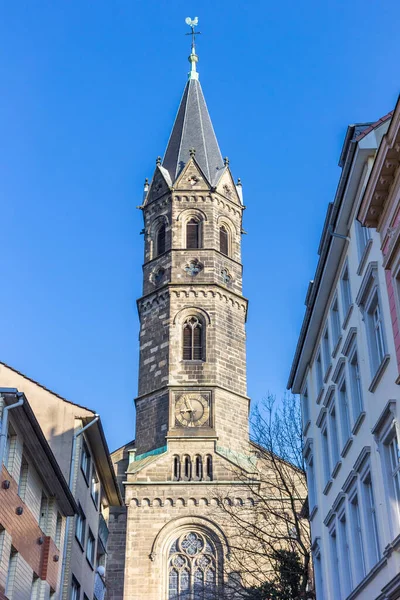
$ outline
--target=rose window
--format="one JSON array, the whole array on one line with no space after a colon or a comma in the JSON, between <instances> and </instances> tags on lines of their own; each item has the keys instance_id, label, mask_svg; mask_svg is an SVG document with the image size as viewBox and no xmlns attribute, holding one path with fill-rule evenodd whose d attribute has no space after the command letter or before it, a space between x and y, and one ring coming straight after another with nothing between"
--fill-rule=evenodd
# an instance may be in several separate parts
<instances>
[{"instance_id":1,"label":"rose window","mask_svg":"<svg viewBox=\"0 0 400 600\"><path fill-rule=\"evenodd\" d=\"M216 553L213 544L203 535L197 532L189 532L176 539L171 546L168 559L168 565L169 587L168 600L217 600L217 588Z\"/></svg>"}]
</instances>

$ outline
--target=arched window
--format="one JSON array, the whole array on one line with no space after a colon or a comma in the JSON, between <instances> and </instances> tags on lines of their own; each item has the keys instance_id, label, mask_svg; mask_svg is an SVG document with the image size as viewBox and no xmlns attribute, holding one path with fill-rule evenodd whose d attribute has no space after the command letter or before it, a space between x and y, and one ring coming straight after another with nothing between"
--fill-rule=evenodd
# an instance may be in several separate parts
<instances>
[{"instance_id":1,"label":"arched window","mask_svg":"<svg viewBox=\"0 0 400 600\"><path fill-rule=\"evenodd\" d=\"M197 455L195 459L195 478L196 480L200 481L202 480L203 472L202 457L198 455Z\"/></svg>"},{"instance_id":2,"label":"arched window","mask_svg":"<svg viewBox=\"0 0 400 600\"><path fill-rule=\"evenodd\" d=\"M191 479L191 460L189 456L187 455L185 455L184 460L184 479L188 481Z\"/></svg>"},{"instance_id":3,"label":"arched window","mask_svg":"<svg viewBox=\"0 0 400 600\"><path fill-rule=\"evenodd\" d=\"M204 335L203 326L197 317L188 317L184 323L183 330L183 360L204 360Z\"/></svg>"},{"instance_id":4,"label":"arched window","mask_svg":"<svg viewBox=\"0 0 400 600\"><path fill-rule=\"evenodd\" d=\"M228 256L228 232L225 226L223 224L220 228L219 232L220 242L220 252Z\"/></svg>"},{"instance_id":5,"label":"arched window","mask_svg":"<svg viewBox=\"0 0 400 600\"><path fill-rule=\"evenodd\" d=\"M212 600L217 599L217 556L213 543L204 535L195 531L191 531L182 535L174 541L170 548L168 559L168 600Z\"/></svg>"},{"instance_id":6,"label":"arched window","mask_svg":"<svg viewBox=\"0 0 400 600\"><path fill-rule=\"evenodd\" d=\"M195 249L200 247L200 223L197 219L193 218L187 222L186 227L186 249Z\"/></svg>"},{"instance_id":7,"label":"arched window","mask_svg":"<svg viewBox=\"0 0 400 600\"><path fill-rule=\"evenodd\" d=\"M207 455L206 460L206 476L208 480L212 480L213 478L213 472L212 457L211 455Z\"/></svg>"},{"instance_id":8,"label":"arched window","mask_svg":"<svg viewBox=\"0 0 400 600\"><path fill-rule=\"evenodd\" d=\"M178 481L180 478L180 473L181 469L180 460L179 456L175 455L174 457L173 470L173 476L174 480Z\"/></svg>"},{"instance_id":9,"label":"arched window","mask_svg":"<svg viewBox=\"0 0 400 600\"><path fill-rule=\"evenodd\" d=\"M164 253L166 249L166 227L164 223L157 230L155 247L155 256L158 256Z\"/></svg>"}]
</instances>

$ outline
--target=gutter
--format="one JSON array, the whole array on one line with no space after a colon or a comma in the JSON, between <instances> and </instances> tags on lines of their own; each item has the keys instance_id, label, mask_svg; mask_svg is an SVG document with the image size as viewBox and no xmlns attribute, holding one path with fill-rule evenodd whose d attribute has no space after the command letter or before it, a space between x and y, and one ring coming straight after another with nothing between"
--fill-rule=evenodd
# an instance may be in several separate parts
<instances>
[{"instance_id":1,"label":"gutter","mask_svg":"<svg viewBox=\"0 0 400 600\"><path fill-rule=\"evenodd\" d=\"M8 427L8 415L9 411L13 409L23 405L25 400L24 394L19 392L15 390L15 394L18 399L14 404L8 405L4 405L2 413L1 427L0 436L0 473L2 469L5 448L6 444Z\"/></svg>"},{"instance_id":2,"label":"gutter","mask_svg":"<svg viewBox=\"0 0 400 600\"><path fill-rule=\"evenodd\" d=\"M73 440L71 456L70 472L69 481L69 488L72 493L72 487L74 475L76 458L77 438L85 431L99 420L100 416L96 413L91 421L85 426L74 433ZM67 517L64 535L63 556L60 582L61 598L62 596L62 589L64 585L65 571L66 569L69 532L69 528L71 517Z\"/></svg>"}]
</instances>

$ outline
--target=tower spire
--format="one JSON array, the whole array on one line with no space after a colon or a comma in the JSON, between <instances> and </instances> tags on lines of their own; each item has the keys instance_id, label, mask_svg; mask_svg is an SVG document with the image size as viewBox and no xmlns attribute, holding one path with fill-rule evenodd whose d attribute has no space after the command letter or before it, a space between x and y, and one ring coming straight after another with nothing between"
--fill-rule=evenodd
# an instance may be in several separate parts
<instances>
[{"instance_id":1,"label":"tower spire","mask_svg":"<svg viewBox=\"0 0 400 600\"><path fill-rule=\"evenodd\" d=\"M191 54L189 55L188 59L191 64L191 69L188 75L188 79L190 80L192 79L197 80L199 79L199 75L196 68L196 64L199 59L196 53L195 36L201 34L201 32L196 32L195 28L198 24L198 16L192 19L188 16L185 20L186 24L191 27L191 32L185 34L192 36L191 50Z\"/></svg>"}]
</instances>

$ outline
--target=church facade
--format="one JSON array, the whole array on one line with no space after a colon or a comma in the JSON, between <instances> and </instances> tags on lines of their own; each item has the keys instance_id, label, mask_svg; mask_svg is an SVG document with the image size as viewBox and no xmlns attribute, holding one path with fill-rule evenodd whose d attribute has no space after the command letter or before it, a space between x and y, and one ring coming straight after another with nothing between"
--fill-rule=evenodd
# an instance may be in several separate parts
<instances>
[{"instance_id":1,"label":"church facade","mask_svg":"<svg viewBox=\"0 0 400 600\"><path fill-rule=\"evenodd\" d=\"M146 185L143 202L144 236L143 295L137 300L140 319L140 359L138 396L135 401L137 414L135 442L116 451L112 457L118 478L124 489L126 506L110 514L109 566L107 572L108 593L111 599L147 600L210 599L226 597L230 579L235 580L235 567L231 558L229 525L224 524L221 502L251 505L248 481L257 480L256 455L248 434L249 400L246 391L245 329L247 302L242 292L241 242L243 206L241 183L233 180L228 159L222 158L196 70L197 57L193 43L190 58L191 69L163 160L158 159L151 183Z\"/></svg>"}]
</instances>

